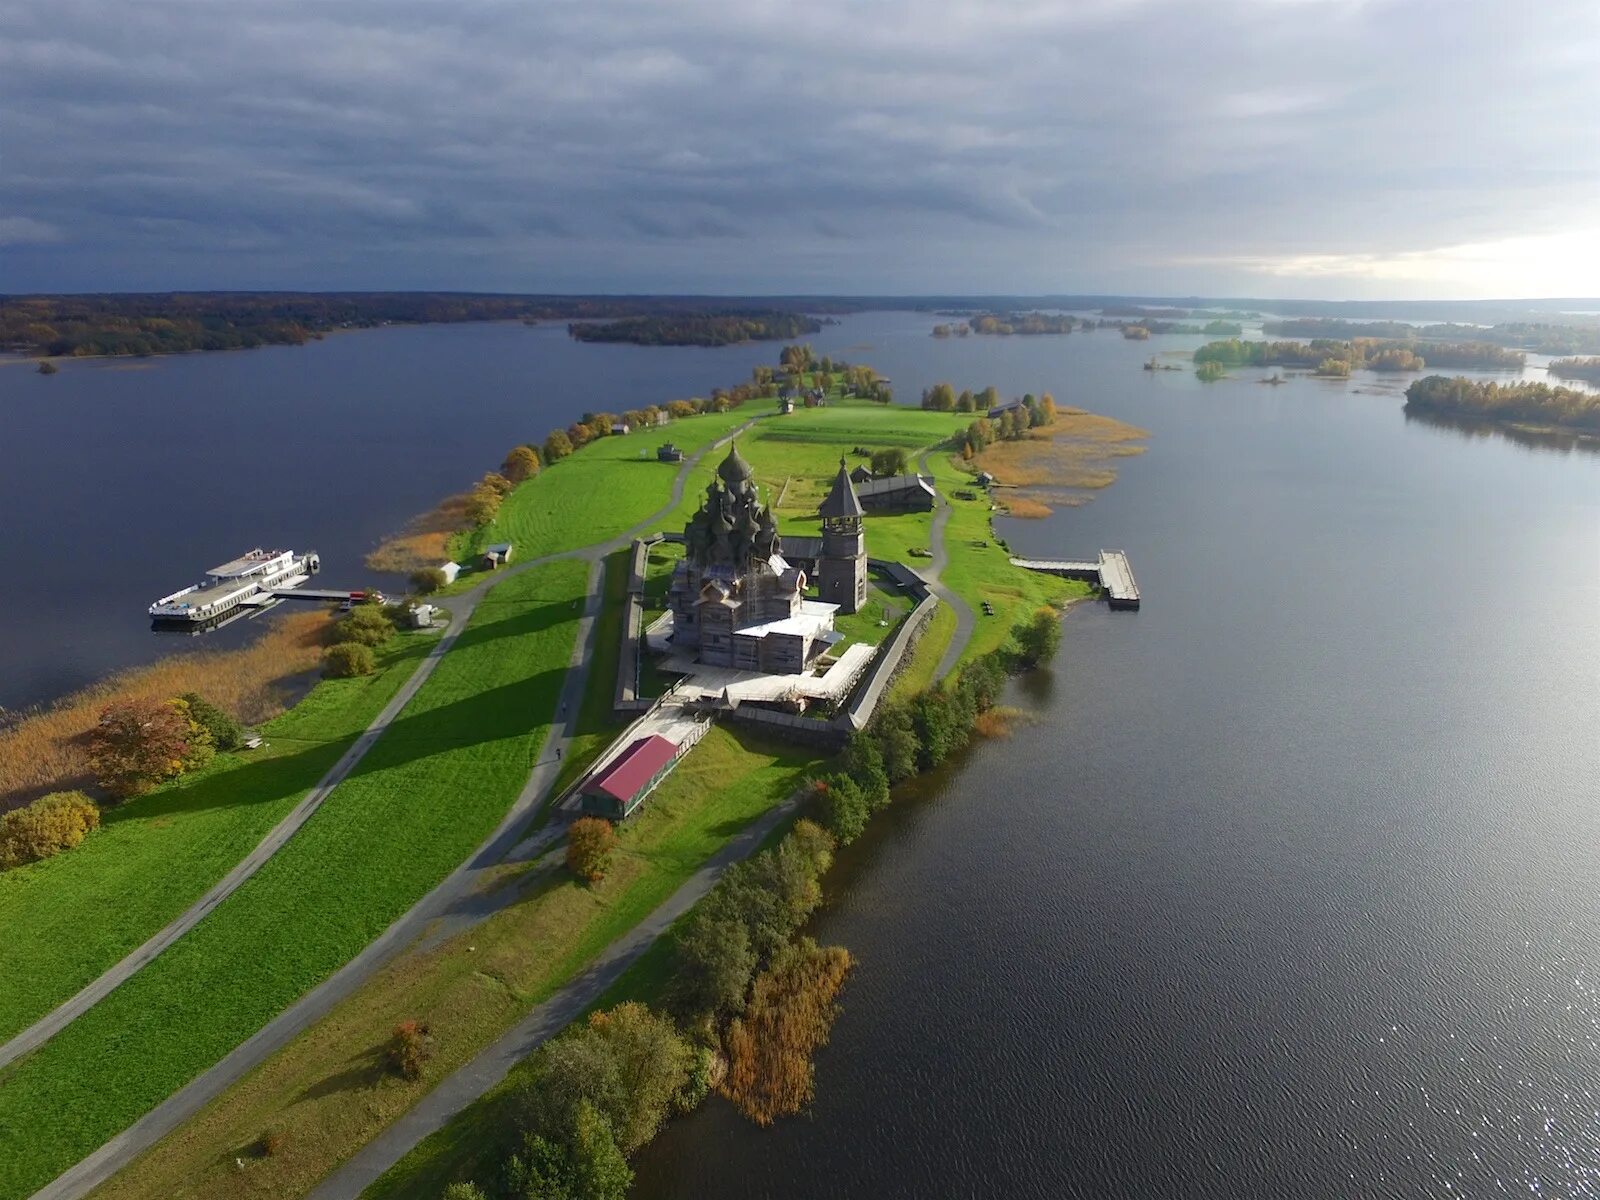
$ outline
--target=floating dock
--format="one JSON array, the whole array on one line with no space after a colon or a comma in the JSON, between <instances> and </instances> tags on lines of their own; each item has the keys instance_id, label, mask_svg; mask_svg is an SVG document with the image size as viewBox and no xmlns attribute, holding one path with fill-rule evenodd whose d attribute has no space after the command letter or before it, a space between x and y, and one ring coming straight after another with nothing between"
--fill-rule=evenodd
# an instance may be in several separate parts
<instances>
[{"instance_id":1,"label":"floating dock","mask_svg":"<svg viewBox=\"0 0 1600 1200\"><path fill-rule=\"evenodd\" d=\"M1101 550L1097 560L1053 560L1010 557L1011 564L1021 568L1096 583L1106 594L1110 607L1114 609L1138 609L1140 605L1140 593L1125 552L1120 550Z\"/></svg>"}]
</instances>

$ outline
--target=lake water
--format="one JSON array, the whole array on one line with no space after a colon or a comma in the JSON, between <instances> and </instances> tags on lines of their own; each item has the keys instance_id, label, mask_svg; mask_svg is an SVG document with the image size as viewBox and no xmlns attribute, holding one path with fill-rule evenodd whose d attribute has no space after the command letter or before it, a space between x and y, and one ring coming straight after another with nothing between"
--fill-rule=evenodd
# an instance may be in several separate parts
<instances>
[{"instance_id":1,"label":"lake water","mask_svg":"<svg viewBox=\"0 0 1600 1200\"><path fill-rule=\"evenodd\" d=\"M640 1197L1376 1197L1585 1196L1600 1190L1600 536L1600 458L1405 420L1396 383L1297 380L1278 388L1138 369L1151 353L1197 345L1193 337L1126 343L1112 331L1063 338L931 340L930 316L867 313L812 338L818 349L875 365L908 397L932 381L1044 392L1150 429L1150 449L1090 504L1003 530L1019 551L1067 557L1127 548L1146 600L1138 614L1075 609L1058 662L1012 687L1032 720L924 782L841 858L814 933L849 947L858 959L807 1116L758 1131L717 1101L668 1129L638 1162ZM705 392L774 357L773 346L703 351L577 346L559 330L503 326L379 330L294 349L162 361L146 371L72 363L53 379L0 367L8 435L0 447L0 537L14 590L0 641L0 704L26 703L179 643L146 632L143 606L237 549L268 540L320 548L328 580L365 580L359 558L380 535L495 464L505 448L577 413Z\"/></svg>"}]
</instances>

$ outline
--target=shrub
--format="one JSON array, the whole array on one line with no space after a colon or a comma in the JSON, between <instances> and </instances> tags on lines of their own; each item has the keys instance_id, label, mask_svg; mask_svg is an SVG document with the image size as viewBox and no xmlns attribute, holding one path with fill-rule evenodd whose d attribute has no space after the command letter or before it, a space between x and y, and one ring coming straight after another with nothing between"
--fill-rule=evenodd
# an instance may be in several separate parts
<instances>
[{"instance_id":1,"label":"shrub","mask_svg":"<svg viewBox=\"0 0 1600 1200\"><path fill-rule=\"evenodd\" d=\"M230 714L193 691L182 694L180 698L188 707L189 719L205 729L216 749L222 751L235 750L241 745L244 737L243 726Z\"/></svg>"},{"instance_id":2,"label":"shrub","mask_svg":"<svg viewBox=\"0 0 1600 1200\"><path fill-rule=\"evenodd\" d=\"M432 1050L427 1026L415 1020L405 1020L396 1025L384 1052L384 1065L396 1075L407 1080L419 1079Z\"/></svg>"},{"instance_id":3,"label":"shrub","mask_svg":"<svg viewBox=\"0 0 1600 1200\"><path fill-rule=\"evenodd\" d=\"M1019 655L1022 665L1031 667L1052 659L1058 650L1061 639L1061 621L1058 613L1052 608L1042 607L1024 624L1015 632Z\"/></svg>"},{"instance_id":4,"label":"shrub","mask_svg":"<svg viewBox=\"0 0 1600 1200\"><path fill-rule=\"evenodd\" d=\"M850 844L864 831L870 816L870 809L863 791L848 774L840 772L832 774L817 782L817 789L820 795L824 826L842 843Z\"/></svg>"},{"instance_id":5,"label":"shrub","mask_svg":"<svg viewBox=\"0 0 1600 1200\"><path fill-rule=\"evenodd\" d=\"M674 943L676 965L667 985L667 1003L687 1024L707 1016L715 1018L741 1011L757 964L746 928L734 915L717 914L702 905L676 933Z\"/></svg>"},{"instance_id":6,"label":"shrub","mask_svg":"<svg viewBox=\"0 0 1600 1200\"><path fill-rule=\"evenodd\" d=\"M429 567L414 571L410 576L410 583L414 591L421 595L432 594L445 586L448 581L446 573L438 567Z\"/></svg>"},{"instance_id":7,"label":"shrub","mask_svg":"<svg viewBox=\"0 0 1600 1200\"><path fill-rule=\"evenodd\" d=\"M364 646L374 647L382 645L392 637L395 631L394 624L381 605L373 604L360 604L337 623L335 636L338 642L358 643Z\"/></svg>"},{"instance_id":8,"label":"shrub","mask_svg":"<svg viewBox=\"0 0 1600 1200\"><path fill-rule=\"evenodd\" d=\"M491 472L484 474L477 487L493 492L502 498L513 490L514 483L501 474Z\"/></svg>"},{"instance_id":9,"label":"shrub","mask_svg":"<svg viewBox=\"0 0 1600 1200\"><path fill-rule=\"evenodd\" d=\"M634 1176L605 1116L593 1105L586 1101L579 1104L566 1131L556 1137L525 1133L522 1154L512 1156L506 1165L503 1195L534 1200L626 1200Z\"/></svg>"},{"instance_id":10,"label":"shrub","mask_svg":"<svg viewBox=\"0 0 1600 1200\"><path fill-rule=\"evenodd\" d=\"M268 1129L263 1132L257 1140L254 1147L255 1153L260 1157L274 1157L281 1153L287 1146L287 1135L282 1129Z\"/></svg>"},{"instance_id":11,"label":"shrub","mask_svg":"<svg viewBox=\"0 0 1600 1200\"><path fill-rule=\"evenodd\" d=\"M90 737L90 757L98 783L112 798L123 799L147 792L160 781L180 774L190 753L190 720L170 702L146 698L120 701L106 707Z\"/></svg>"},{"instance_id":12,"label":"shrub","mask_svg":"<svg viewBox=\"0 0 1600 1200\"><path fill-rule=\"evenodd\" d=\"M610 821L596 817L583 817L573 822L569 829L566 856L567 868L580 880L592 884L601 880L609 864L617 843L615 829Z\"/></svg>"},{"instance_id":13,"label":"shrub","mask_svg":"<svg viewBox=\"0 0 1600 1200\"><path fill-rule=\"evenodd\" d=\"M485 525L492 521L499 511L502 501L502 494L493 488L480 484L469 493L464 510L466 516L471 523L478 526Z\"/></svg>"},{"instance_id":14,"label":"shrub","mask_svg":"<svg viewBox=\"0 0 1600 1200\"><path fill-rule=\"evenodd\" d=\"M867 731L859 731L851 735L843 754L843 771L856 782L870 810L876 811L886 806L890 799L890 786L881 748L875 738Z\"/></svg>"},{"instance_id":15,"label":"shrub","mask_svg":"<svg viewBox=\"0 0 1600 1200\"><path fill-rule=\"evenodd\" d=\"M511 450L502 465L501 474L513 483L520 483L536 475L539 471L540 463L538 454L531 446L519 445Z\"/></svg>"},{"instance_id":16,"label":"shrub","mask_svg":"<svg viewBox=\"0 0 1600 1200\"><path fill-rule=\"evenodd\" d=\"M442 1194L442 1200L488 1200L486 1194L476 1184L469 1181L452 1183L447 1186Z\"/></svg>"},{"instance_id":17,"label":"shrub","mask_svg":"<svg viewBox=\"0 0 1600 1200\"><path fill-rule=\"evenodd\" d=\"M0 870L40 860L76 847L100 822L100 809L81 791L48 794L23 808L11 810L0 816Z\"/></svg>"},{"instance_id":18,"label":"shrub","mask_svg":"<svg viewBox=\"0 0 1600 1200\"><path fill-rule=\"evenodd\" d=\"M356 642L342 642L326 649L324 657L326 674L333 678L345 678L369 675L376 669L376 659L370 647Z\"/></svg>"},{"instance_id":19,"label":"shrub","mask_svg":"<svg viewBox=\"0 0 1600 1200\"><path fill-rule=\"evenodd\" d=\"M553 1139L563 1138L586 1103L604 1118L622 1153L631 1154L652 1139L690 1079L694 1052L669 1020L637 1002L628 1002L608 1011L593 1013L588 1020L541 1047L531 1061L531 1069L512 1103L523 1133Z\"/></svg>"},{"instance_id":20,"label":"shrub","mask_svg":"<svg viewBox=\"0 0 1600 1200\"><path fill-rule=\"evenodd\" d=\"M872 474L880 476L892 476L906 473L909 468L909 461L905 450L900 448L891 448L873 452L870 461Z\"/></svg>"}]
</instances>

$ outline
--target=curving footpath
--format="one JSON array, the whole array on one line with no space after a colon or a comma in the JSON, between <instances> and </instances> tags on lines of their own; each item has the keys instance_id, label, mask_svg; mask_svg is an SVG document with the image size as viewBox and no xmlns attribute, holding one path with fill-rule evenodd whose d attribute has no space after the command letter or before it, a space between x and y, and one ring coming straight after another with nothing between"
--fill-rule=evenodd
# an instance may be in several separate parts
<instances>
[{"instance_id":1,"label":"curving footpath","mask_svg":"<svg viewBox=\"0 0 1600 1200\"><path fill-rule=\"evenodd\" d=\"M954 670L975 629L975 614L963 599L940 581L942 572L948 564L949 556L944 534L951 512L949 501L936 490L936 509L931 527L929 548L932 556L928 567L919 573L940 600L950 606L956 617L956 628L933 676L936 681L944 678ZM920 454L917 467L924 474L931 474L928 462L932 449Z\"/></svg>"},{"instance_id":2,"label":"curving footpath","mask_svg":"<svg viewBox=\"0 0 1600 1200\"><path fill-rule=\"evenodd\" d=\"M720 448L761 419L755 416L686 459L675 477L668 502L643 522L605 543L544 556L507 567L469 591L450 598L453 614L449 629L408 683L306 799L268 834L248 858L185 913L68 1002L0 1048L0 1054L41 1030L31 1042L0 1060L1 1065L40 1044L146 964L196 923L261 867L315 811L331 789L351 771L422 684L460 634L485 592L509 576L557 561L573 559L589 561L588 593L551 729L521 792L501 823L467 860L346 964L227 1055L38 1192L32 1200L75 1200L106 1180L341 1002L383 965L419 937L429 923L446 914L475 890L484 871L496 865L519 844L521 829L559 773L560 761L551 751L567 746L594 656L603 589L598 586L602 560L657 525L680 505L690 472L708 454ZM562 827L553 823L537 835L544 840L523 850L534 851L559 837Z\"/></svg>"}]
</instances>

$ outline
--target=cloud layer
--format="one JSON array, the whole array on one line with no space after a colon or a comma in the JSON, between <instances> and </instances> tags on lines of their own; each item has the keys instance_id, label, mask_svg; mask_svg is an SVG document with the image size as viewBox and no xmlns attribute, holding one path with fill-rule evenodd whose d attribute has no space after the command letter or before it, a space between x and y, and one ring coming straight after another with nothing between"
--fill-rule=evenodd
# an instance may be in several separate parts
<instances>
[{"instance_id":1,"label":"cloud layer","mask_svg":"<svg viewBox=\"0 0 1600 1200\"><path fill-rule=\"evenodd\" d=\"M1600 168L1587 127L1600 93L1600 11L1592 3L1557 0L1517 13L1498 1L1382 3L1353 0L1061 0L1057 3L639 0L344 0L340 3L60 0L0 8L0 291L203 287L451 287L525 291L892 292L1124 291L1347 295L1593 293ZM1495 257L1461 247L1514 247Z\"/></svg>"}]
</instances>

